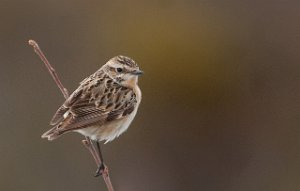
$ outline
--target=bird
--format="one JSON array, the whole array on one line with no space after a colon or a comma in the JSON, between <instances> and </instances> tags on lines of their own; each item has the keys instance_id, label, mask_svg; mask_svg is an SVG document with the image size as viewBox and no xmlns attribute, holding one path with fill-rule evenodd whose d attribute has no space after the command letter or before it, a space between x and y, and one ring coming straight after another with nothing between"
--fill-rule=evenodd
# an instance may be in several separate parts
<instances>
[{"instance_id":1,"label":"bird","mask_svg":"<svg viewBox=\"0 0 300 191\"><path fill-rule=\"evenodd\" d=\"M139 68L138 64L132 59L126 56L120 55L112 58L108 61L94 73L80 82L78 87L65 101L56 112L50 122L52 128L40 136L49 140L50 141L57 139L62 135L69 132L77 132L87 137L96 142L98 149L98 153L102 163L97 169L95 176L99 176L104 168L103 159L100 147L99 142L105 141L105 144L113 140L126 131L135 117L142 98L142 94L138 84L138 77L144 73Z\"/></svg>"}]
</instances>

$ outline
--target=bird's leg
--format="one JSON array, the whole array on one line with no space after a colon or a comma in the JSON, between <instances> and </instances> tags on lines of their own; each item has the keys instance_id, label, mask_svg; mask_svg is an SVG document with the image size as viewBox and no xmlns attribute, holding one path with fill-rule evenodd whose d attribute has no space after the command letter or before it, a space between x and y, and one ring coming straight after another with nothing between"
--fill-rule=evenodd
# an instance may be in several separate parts
<instances>
[{"instance_id":1,"label":"bird's leg","mask_svg":"<svg viewBox=\"0 0 300 191\"><path fill-rule=\"evenodd\" d=\"M100 164L96 171L95 176L96 177L98 177L100 174L101 176L104 170L105 169L104 162L100 146L100 144L97 140L96 143L98 151L98 155L100 159Z\"/></svg>"}]
</instances>

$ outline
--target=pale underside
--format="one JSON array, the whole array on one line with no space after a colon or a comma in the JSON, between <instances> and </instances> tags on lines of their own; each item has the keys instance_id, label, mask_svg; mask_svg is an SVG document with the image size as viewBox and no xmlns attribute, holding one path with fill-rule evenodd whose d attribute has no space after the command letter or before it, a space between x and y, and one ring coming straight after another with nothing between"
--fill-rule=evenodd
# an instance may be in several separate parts
<instances>
[{"instance_id":1,"label":"pale underside","mask_svg":"<svg viewBox=\"0 0 300 191\"><path fill-rule=\"evenodd\" d=\"M92 140L101 141L105 141L105 143L109 142L113 140L126 131L131 123L135 116L137 111L137 106L136 108L129 116L125 117L125 118L110 122L106 124L98 126L97 125L89 127L83 129L75 130L77 132L85 136L87 136L91 138Z\"/></svg>"}]
</instances>

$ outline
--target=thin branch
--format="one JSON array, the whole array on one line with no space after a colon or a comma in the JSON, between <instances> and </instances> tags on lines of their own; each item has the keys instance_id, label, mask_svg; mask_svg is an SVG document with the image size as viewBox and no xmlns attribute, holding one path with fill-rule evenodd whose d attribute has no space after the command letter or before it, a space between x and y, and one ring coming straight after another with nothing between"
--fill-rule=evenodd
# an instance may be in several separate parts
<instances>
[{"instance_id":1,"label":"thin branch","mask_svg":"<svg viewBox=\"0 0 300 191\"><path fill-rule=\"evenodd\" d=\"M52 77L56 84L59 88L63 95L66 100L69 96L67 89L65 88L64 87L59 78L55 70L51 65L42 51L38 45L34 40L30 40L28 41L29 45L33 46L35 52L40 58L43 62L47 68Z\"/></svg>"},{"instance_id":2,"label":"thin branch","mask_svg":"<svg viewBox=\"0 0 300 191\"><path fill-rule=\"evenodd\" d=\"M86 137L86 140L82 140L82 142L88 150L89 150L93 157L98 167L102 163L100 157L96 154L97 152L95 149L95 148L92 142L89 137ZM105 167L102 173L102 176L104 180L109 191L114 191L109 175L109 171L107 166L105 164Z\"/></svg>"},{"instance_id":3,"label":"thin branch","mask_svg":"<svg viewBox=\"0 0 300 191\"><path fill-rule=\"evenodd\" d=\"M29 40L28 43L33 47L34 51L40 58L43 62L47 68L52 77L56 84L58 86L64 97L66 99L69 97L68 90L64 87L59 78L55 70L51 65L42 51L37 43L33 40ZM94 145L89 137L85 137L85 140L82 140L83 145L89 150L94 159L97 166L98 168L102 162L99 156L98 155ZM109 171L107 166L105 164L105 167L102 173L102 176L106 184L108 191L114 191L109 175Z\"/></svg>"},{"instance_id":4,"label":"thin branch","mask_svg":"<svg viewBox=\"0 0 300 191\"><path fill-rule=\"evenodd\" d=\"M87 139L83 140L82 141L82 142L87 149L89 150L92 155L94 159L96 164L98 165L96 166L100 166L98 164L102 163L101 162L100 158L97 154L97 152L93 146L92 142L89 137L84 137Z\"/></svg>"}]
</instances>

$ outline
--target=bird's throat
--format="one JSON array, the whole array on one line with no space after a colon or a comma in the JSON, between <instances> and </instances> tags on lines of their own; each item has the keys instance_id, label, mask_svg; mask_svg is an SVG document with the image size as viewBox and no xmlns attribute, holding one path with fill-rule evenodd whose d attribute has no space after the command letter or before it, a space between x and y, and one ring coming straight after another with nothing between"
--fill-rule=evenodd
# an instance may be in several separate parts
<instances>
[{"instance_id":1,"label":"bird's throat","mask_svg":"<svg viewBox=\"0 0 300 191\"><path fill-rule=\"evenodd\" d=\"M122 82L122 86L123 85L126 87L133 89L136 87L134 86L137 86L138 81L138 77L133 77L127 80Z\"/></svg>"}]
</instances>

